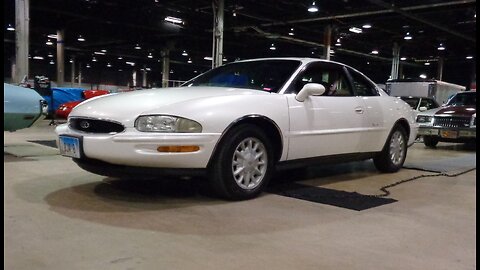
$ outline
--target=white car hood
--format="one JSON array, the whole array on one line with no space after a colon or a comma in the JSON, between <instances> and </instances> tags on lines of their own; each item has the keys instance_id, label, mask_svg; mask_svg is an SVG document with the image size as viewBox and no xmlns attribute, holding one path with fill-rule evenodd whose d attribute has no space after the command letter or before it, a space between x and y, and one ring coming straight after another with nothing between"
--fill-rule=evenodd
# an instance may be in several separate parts
<instances>
[{"instance_id":1,"label":"white car hood","mask_svg":"<svg viewBox=\"0 0 480 270\"><path fill-rule=\"evenodd\" d=\"M132 92L122 93L95 98L84 102L74 108L69 117L87 117L101 119L115 120L128 125L129 121L133 126L133 121L140 115L144 114L165 113L175 114L175 111L169 111L177 105L182 106L188 106L185 102L215 97L224 97L238 95L270 95L271 93L257 90L217 87L182 87L178 88L161 88L145 90L139 90ZM168 107L168 111L161 110Z\"/></svg>"}]
</instances>

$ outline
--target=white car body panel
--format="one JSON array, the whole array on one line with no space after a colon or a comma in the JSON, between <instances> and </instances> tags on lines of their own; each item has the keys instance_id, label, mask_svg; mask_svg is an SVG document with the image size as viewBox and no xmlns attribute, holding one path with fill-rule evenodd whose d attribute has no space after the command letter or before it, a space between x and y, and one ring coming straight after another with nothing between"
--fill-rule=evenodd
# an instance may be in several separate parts
<instances>
[{"instance_id":1,"label":"white car body panel","mask_svg":"<svg viewBox=\"0 0 480 270\"><path fill-rule=\"evenodd\" d=\"M380 96L368 97L309 97L303 102L295 101L295 94L283 94L287 86L306 64L319 59L297 59L303 63L277 94L256 90L214 87L187 87L152 89L99 97L88 100L75 107L68 118L80 117L107 120L121 123L126 127L125 131L115 134L95 134L78 131L71 128L66 124L58 126L55 132L59 135L68 135L82 137L83 151L86 157L117 165L164 168L206 168L209 161L219 141L230 126L245 117L262 117L271 121L280 131L283 147L279 161L285 161L311 157L363 152L377 152L381 151L395 122L400 119L407 119L411 128L408 141L411 145L416 137L418 127L411 109L405 102L389 96L379 89ZM139 115L154 115L178 116L196 121L202 126L202 133L172 133L140 132L134 126ZM191 153L172 153L158 152L156 147L170 145L199 145L201 150ZM354 111L361 107L362 113Z\"/></svg>"}]
</instances>

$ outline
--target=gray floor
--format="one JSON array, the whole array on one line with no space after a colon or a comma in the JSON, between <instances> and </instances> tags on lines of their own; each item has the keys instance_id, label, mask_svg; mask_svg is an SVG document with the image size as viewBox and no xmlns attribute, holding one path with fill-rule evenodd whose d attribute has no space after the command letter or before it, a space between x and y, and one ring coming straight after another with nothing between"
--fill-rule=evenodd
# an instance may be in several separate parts
<instances>
[{"instance_id":1,"label":"gray floor","mask_svg":"<svg viewBox=\"0 0 480 270\"><path fill-rule=\"evenodd\" d=\"M293 183L331 191L342 191L346 194L384 195L380 188L401 181L424 175L430 176L396 185L388 189L391 202L359 211L333 205L279 195L267 192L257 199L239 202L226 202L210 197L201 180L120 181L91 174L80 169L70 159L59 156L56 149L27 141L32 140L54 140L53 128L45 121L41 126L4 134L4 269L254 269L476 269L476 169L452 178L437 172L453 175L476 167L476 151L461 144L441 144L435 149L427 149L419 142L409 149L406 168L394 174L379 174L369 161L338 165L312 167L302 173L283 172L275 177L273 187L279 183Z\"/></svg>"}]
</instances>

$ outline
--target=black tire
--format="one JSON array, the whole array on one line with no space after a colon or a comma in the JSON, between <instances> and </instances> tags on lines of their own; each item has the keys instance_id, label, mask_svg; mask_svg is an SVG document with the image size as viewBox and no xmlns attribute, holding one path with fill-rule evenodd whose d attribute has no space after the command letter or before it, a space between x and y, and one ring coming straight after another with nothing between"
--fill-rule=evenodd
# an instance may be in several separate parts
<instances>
[{"instance_id":1,"label":"black tire","mask_svg":"<svg viewBox=\"0 0 480 270\"><path fill-rule=\"evenodd\" d=\"M212 162L209 167L209 179L212 187L216 194L223 198L230 200L242 200L254 198L260 194L267 185L271 177L274 166L274 157L271 143L267 138L264 132L257 126L250 124L243 124L234 127L226 134L220 144ZM244 151L235 151L240 149ZM237 173L234 172L235 167Z\"/></svg>"},{"instance_id":2,"label":"black tire","mask_svg":"<svg viewBox=\"0 0 480 270\"><path fill-rule=\"evenodd\" d=\"M403 127L396 125L392 130L381 152L373 159L375 167L381 172L390 173L397 172L403 165L406 158L407 152L407 146L408 142L406 133Z\"/></svg>"},{"instance_id":3,"label":"black tire","mask_svg":"<svg viewBox=\"0 0 480 270\"><path fill-rule=\"evenodd\" d=\"M432 136L424 136L423 139L424 145L427 147L431 148L435 148L439 141L438 138L436 138Z\"/></svg>"}]
</instances>

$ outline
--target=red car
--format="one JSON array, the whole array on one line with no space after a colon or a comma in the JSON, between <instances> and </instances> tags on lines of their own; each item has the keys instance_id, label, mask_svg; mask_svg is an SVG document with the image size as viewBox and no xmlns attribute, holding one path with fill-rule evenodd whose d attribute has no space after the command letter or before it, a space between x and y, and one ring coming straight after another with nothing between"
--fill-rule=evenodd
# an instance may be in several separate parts
<instances>
[{"instance_id":1,"label":"red car","mask_svg":"<svg viewBox=\"0 0 480 270\"><path fill-rule=\"evenodd\" d=\"M81 93L84 98L85 99L74 101L68 102L61 104L55 113L55 117L58 118L63 119L67 119L69 115L73 108L85 100L88 99L98 96L99 96L111 93L107 90L85 90Z\"/></svg>"}]
</instances>

